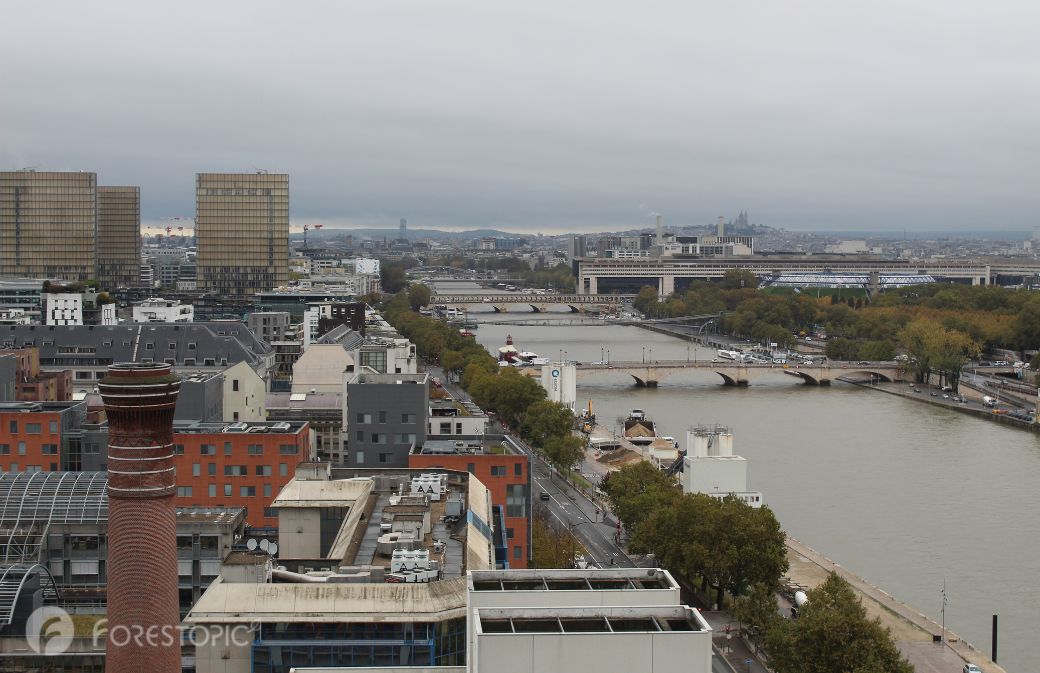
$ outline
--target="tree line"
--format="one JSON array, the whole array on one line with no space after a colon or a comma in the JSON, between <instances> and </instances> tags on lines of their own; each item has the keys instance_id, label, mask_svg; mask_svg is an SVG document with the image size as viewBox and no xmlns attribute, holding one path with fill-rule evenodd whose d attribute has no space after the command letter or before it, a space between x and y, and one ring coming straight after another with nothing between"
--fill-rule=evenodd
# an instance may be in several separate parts
<instances>
[{"instance_id":1,"label":"tree line","mask_svg":"<svg viewBox=\"0 0 1040 673\"><path fill-rule=\"evenodd\" d=\"M567 406L547 400L545 390L538 381L513 367L501 367L483 346L440 320L420 315L415 311L429 301L430 290L421 284L413 284L405 291L399 292L382 305L383 315L400 333L415 344L419 356L429 361L438 363L447 375L458 381L480 407L495 414L504 425L514 431L545 455L548 460L561 469L569 469L584 453L584 442L573 434L574 414Z\"/></svg>"},{"instance_id":2,"label":"tree line","mask_svg":"<svg viewBox=\"0 0 1040 673\"><path fill-rule=\"evenodd\" d=\"M733 496L717 499L704 494L682 494L674 481L648 462L638 462L610 474L601 484L614 512L630 533L629 549L637 553L651 553L679 580L704 592L715 590L715 602L721 607L725 596L732 596L735 615L745 623L769 656L770 667L778 673L912 673L913 667L901 657L887 629L876 618L872 621L846 581L833 574L812 592L797 619L786 619L780 613L776 592L788 567L786 535L769 507L753 508Z\"/></svg>"}]
</instances>

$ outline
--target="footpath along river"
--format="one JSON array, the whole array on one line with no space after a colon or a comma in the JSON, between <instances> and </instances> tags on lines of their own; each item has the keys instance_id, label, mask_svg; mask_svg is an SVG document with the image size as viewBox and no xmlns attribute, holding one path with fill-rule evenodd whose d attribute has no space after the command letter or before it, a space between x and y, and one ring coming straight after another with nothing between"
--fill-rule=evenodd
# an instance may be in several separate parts
<instances>
[{"instance_id":1,"label":"footpath along river","mask_svg":"<svg viewBox=\"0 0 1040 673\"><path fill-rule=\"evenodd\" d=\"M1040 620L1040 509L1036 492L1040 479L1040 435L838 382L829 388L810 388L778 371L775 376L757 380L747 389L724 388L718 376L709 372L680 373L664 379L656 390L634 388L630 377L618 371L586 374L578 379L579 406L591 399L601 424L609 425L635 407L643 409L657 422L660 434L673 436L684 445L686 430L697 424L725 424L733 430L736 452L748 458L750 488L760 491L790 534L939 622L944 579L947 593L946 626L989 656L991 614L1000 614L1000 663L1008 672L1023 673L1036 670L1034 627ZM609 356L611 360L711 358L714 351L692 348L684 341L631 326L524 326L482 324L476 338L493 353L511 334L517 347L546 357L591 362ZM479 321L532 319L532 313L470 314ZM571 319L565 314L541 314L537 318Z\"/></svg>"}]
</instances>

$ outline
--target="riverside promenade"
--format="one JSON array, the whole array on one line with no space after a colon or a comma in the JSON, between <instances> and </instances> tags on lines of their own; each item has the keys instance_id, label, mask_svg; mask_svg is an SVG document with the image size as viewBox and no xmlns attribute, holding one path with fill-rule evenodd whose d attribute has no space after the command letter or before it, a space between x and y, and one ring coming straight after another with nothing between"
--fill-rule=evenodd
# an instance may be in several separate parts
<instances>
[{"instance_id":1,"label":"riverside promenade","mask_svg":"<svg viewBox=\"0 0 1040 673\"><path fill-rule=\"evenodd\" d=\"M966 662L976 664L986 673L1005 673L1004 669L991 661L986 653L946 629L946 643L933 642L934 636L943 634L942 626L926 616L806 545L788 536L787 541L790 569L788 575L792 581L810 588L820 585L832 571L847 581L861 598L869 617L878 617L883 625L889 628L900 651L915 667L917 673L957 673Z\"/></svg>"}]
</instances>

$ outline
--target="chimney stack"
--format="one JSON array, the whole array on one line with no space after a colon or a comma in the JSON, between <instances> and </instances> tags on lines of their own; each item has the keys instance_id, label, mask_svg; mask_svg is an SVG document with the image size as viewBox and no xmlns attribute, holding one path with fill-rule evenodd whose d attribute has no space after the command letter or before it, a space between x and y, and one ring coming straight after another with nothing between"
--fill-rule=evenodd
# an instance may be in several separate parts
<instances>
[{"instance_id":1,"label":"chimney stack","mask_svg":"<svg viewBox=\"0 0 1040 673\"><path fill-rule=\"evenodd\" d=\"M124 363L110 365L106 376L98 383L109 421L108 469L109 515L106 673L177 673L181 671L176 523L174 501L176 490L172 437L174 413L181 379L171 374L170 364ZM128 637L140 633L140 638Z\"/></svg>"}]
</instances>

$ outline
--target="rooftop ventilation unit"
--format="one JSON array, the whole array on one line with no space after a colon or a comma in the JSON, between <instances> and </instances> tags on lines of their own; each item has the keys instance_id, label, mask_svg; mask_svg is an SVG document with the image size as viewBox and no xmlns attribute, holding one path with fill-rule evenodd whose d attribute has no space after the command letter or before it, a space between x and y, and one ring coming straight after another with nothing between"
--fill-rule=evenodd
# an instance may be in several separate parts
<instances>
[{"instance_id":1,"label":"rooftop ventilation unit","mask_svg":"<svg viewBox=\"0 0 1040 673\"><path fill-rule=\"evenodd\" d=\"M228 425L224 428L223 432L247 432L249 427L247 423L243 422L239 422Z\"/></svg>"}]
</instances>

